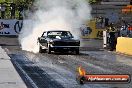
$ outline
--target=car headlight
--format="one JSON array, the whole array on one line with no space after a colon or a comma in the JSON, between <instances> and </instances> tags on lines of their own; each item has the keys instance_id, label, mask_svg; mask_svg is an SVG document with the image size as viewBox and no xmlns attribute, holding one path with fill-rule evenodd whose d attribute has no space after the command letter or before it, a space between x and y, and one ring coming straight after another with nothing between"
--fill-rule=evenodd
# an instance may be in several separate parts
<instances>
[{"instance_id":1,"label":"car headlight","mask_svg":"<svg viewBox=\"0 0 132 88\"><path fill-rule=\"evenodd\" d=\"M48 43L53 45L54 43L54 41L52 40Z\"/></svg>"},{"instance_id":2,"label":"car headlight","mask_svg":"<svg viewBox=\"0 0 132 88\"><path fill-rule=\"evenodd\" d=\"M79 45L80 45L80 41L76 41L76 44Z\"/></svg>"}]
</instances>

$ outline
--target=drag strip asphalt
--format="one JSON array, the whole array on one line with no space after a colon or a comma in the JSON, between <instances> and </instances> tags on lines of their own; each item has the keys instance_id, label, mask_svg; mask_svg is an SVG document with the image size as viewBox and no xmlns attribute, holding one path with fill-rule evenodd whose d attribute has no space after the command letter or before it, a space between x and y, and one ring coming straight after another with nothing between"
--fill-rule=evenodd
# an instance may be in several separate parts
<instances>
[{"instance_id":1,"label":"drag strip asphalt","mask_svg":"<svg viewBox=\"0 0 132 88\"><path fill-rule=\"evenodd\" d=\"M30 83L31 85L36 85L39 88L129 88L132 84L132 83L126 84L89 84L89 83L82 85L79 84L76 79L77 78L78 70L77 70L79 66L82 66L87 72L87 74L127 74L125 73L131 74L132 72L132 70L129 70L131 67L124 64L118 62L114 62L109 60L105 60L93 58L91 57L86 53L81 51L80 55L68 54L55 53L51 54L44 53L40 54L40 53L35 54L31 52L23 51L19 51L19 52L8 55L12 58L12 61L17 63L25 72L29 77L32 80ZM32 86L31 88L36 88ZM35 82L32 84L32 81Z\"/></svg>"}]
</instances>

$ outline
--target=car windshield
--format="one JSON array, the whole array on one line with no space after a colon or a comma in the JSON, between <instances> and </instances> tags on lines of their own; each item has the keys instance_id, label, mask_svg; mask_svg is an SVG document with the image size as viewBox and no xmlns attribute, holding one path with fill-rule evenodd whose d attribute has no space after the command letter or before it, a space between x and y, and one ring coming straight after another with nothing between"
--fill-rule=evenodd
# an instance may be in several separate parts
<instances>
[{"instance_id":1,"label":"car windshield","mask_svg":"<svg viewBox=\"0 0 132 88\"><path fill-rule=\"evenodd\" d=\"M48 32L47 33L47 37L50 38L58 38L56 37L65 38L72 38L73 37L71 33L68 31L50 31Z\"/></svg>"}]
</instances>

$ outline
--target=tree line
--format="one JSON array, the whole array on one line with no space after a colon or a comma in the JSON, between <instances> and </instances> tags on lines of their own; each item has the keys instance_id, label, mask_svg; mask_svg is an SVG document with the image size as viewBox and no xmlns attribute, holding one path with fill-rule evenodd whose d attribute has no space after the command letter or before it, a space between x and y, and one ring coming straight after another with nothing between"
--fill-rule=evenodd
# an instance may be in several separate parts
<instances>
[{"instance_id":1,"label":"tree line","mask_svg":"<svg viewBox=\"0 0 132 88\"><path fill-rule=\"evenodd\" d=\"M33 2L36 0L0 0L0 19L23 19L23 15L24 15L23 11L28 10L32 10ZM90 3L93 4L98 2L99 1L101 0L86 0Z\"/></svg>"},{"instance_id":2,"label":"tree line","mask_svg":"<svg viewBox=\"0 0 132 88\"><path fill-rule=\"evenodd\" d=\"M30 7L30 5L31 7L34 0L0 0L0 19L23 19L24 12L23 14L24 10L28 10Z\"/></svg>"}]
</instances>

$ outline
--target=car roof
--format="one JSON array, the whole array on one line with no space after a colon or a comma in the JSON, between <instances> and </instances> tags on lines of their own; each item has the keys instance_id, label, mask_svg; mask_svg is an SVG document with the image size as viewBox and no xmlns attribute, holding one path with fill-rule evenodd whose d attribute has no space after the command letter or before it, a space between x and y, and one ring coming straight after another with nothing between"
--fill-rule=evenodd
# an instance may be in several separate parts
<instances>
[{"instance_id":1,"label":"car roof","mask_svg":"<svg viewBox=\"0 0 132 88\"><path fill-rule=\"evenodd\" d=\"M44 32L68 32L70 31L60 30L51 30L47 31Z\"/></svg>"}]
</instances>

